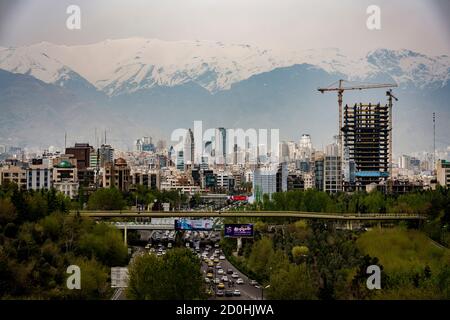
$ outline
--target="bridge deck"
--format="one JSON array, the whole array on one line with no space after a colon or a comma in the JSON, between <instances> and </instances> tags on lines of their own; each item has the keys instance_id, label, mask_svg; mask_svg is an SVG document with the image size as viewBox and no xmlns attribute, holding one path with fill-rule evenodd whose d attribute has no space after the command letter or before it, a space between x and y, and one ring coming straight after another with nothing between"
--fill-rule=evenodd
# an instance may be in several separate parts
<instances>
[{"instance_id":1,"label":"bridge deck","mask_svg":"<svg viewBox=\"0 0 450 320\"><path fill-rule=\"evenodd\" d=\"M341 220L421 220L426 219L426 216L417 214L387 213L388 214L370 213L363 214L339 213L302 212L300 211L228 211L224 212L186 211L155 212L151 211L143 211L141 212L125 210L123 211L79 211L79 214L83 217L106 218L122 218L149 217L153 218L176 217L197 218L216 217L253 217L257 218L262 217L285 218L299 218L318 219ZM75 214L78 212L72 210L70 214Z\"/></svg>"}]
</instances>

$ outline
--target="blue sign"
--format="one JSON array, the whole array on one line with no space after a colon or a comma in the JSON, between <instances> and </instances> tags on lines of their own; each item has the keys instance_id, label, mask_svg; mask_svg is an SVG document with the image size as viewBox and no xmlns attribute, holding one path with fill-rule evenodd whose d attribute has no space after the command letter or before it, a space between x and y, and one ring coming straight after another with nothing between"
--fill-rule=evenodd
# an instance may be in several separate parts
<instances>
[{"instance_id":1,"label":"blue sign","mask_svg":"<svg viewBox=\"0 0 450 320\"><path fill-rule=\"evenodd\" d=\"M253 237L253 224L225 224L224 227L224 233L225 237Z\"/></svg>"},{"instance_id":2,"label":"blue sign","mask_svg":"<svg viewBox=\"0 0 450 320\"><path fill-rule=\"evenodd\" d=\"M176 220L175 221L175 230L211 230L213 226L213 221L210 219L178 219Z\"/></svg>"}]
</instances>

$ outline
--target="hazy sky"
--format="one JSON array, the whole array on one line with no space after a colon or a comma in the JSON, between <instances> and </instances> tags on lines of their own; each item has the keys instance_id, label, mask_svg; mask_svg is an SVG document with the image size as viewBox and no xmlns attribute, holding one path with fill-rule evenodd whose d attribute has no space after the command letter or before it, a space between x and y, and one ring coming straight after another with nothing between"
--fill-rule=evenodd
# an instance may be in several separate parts
<instances>
[{"instance_id":1,"label":"hazy sky","mask_svg":"<svg viewBox=\"0 0 450 320\"><path fill-rule=\"evenodd\" d=\"M382 47L395 49L406 48L430 54L450 54L450 1L446 0L322 0L129 0L125 1L113 0L0 0L0 46L14 46L46 41L63 44L83 44L96 42L101 40L137 36L167 40L182 40L201 39L254 44L267 48L292 49L338 47L348 52L363 53L375 48ZM66 9L71 3L81 6L82 24L81 30L70 31L64 26L67 18ZM381 9L381 30L371 31L366 28L367 8L371 4L378 5Z\"/></svg>"}]
</instances>

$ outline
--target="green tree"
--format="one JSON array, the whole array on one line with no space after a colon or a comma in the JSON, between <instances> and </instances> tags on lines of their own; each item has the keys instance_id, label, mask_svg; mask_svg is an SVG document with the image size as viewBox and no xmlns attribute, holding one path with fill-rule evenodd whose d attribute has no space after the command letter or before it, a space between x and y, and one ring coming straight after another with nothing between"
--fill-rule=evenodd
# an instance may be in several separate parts
<instances>
[{"instance_id":1,"label":"green tree","mask_svg":"<svg viewBox=\"0 0 450 320\"><path fill-rule=\"evenodd\" d=\"M16 209L15 208L10 199L6 198L4 199L0 198L0 225L5 225L10 222L13 222L17 217Z\"/></svg>"},{"instance_id":2,"label":"green tree","mask_svg":"<svg viewBox=\"0 0 450 320\"><path fill-rule=\"evenodd\" d=\"M287 268L281 269L271 274L270 279L270 286L268 289L267 294L270 299L279 300L306 300L317 299L317 287L314 282L306 265L307 264L295 265L290 264Z\"/></svg>"},{"instance_id":3,"label":"green tree","mask_svg":"<svg viewBox=\"0 0 450 320\"><path fill-rule=\"evenodd\" d=\"M136 257L129 269L129 283L127 291L127 296L132 299L147 300L187 300L198 299L202 297L202 276L200 272L200 261L188 250L184 248L175 248L162 257L158 257L155 255L144 255Z\"/></svg>"},{"instance_id":4,"label":"green tree","mask_svg":"<svg viewBox=\"0 0 450 320\"><path fill-rule=\"evenodd\" d=\"M298 263L309 254L309 250L308 247L304 246L294 246L291 251L294 261L294 262Z\"/></svg>"},{"instance_id":5,"label":"green tree","mask_svg":"<svg viewBox=\"0 0 450 320\"><path fill-rule=\"evenodd\" d=\"M120 266L125 264L127 259L127 248L123 241L122 236L120 231L104 223L94 225L86 234L81 236L79 243L79 252L84 255L91 258L95 257L104 264L111 267L114 266Z\"/></svg>"},{"instance_id":6,"label":"green tree","mask_svg":"<svg viewBox=\"0 0 450 320\"><path fill-rule=\"evenodd\" d=\"M88 209L93 210L122 210L125 206L125 202L122 194L118 189L114 188L102 188L104 189L99 189L92 194L89 198L88 203Z\"/></svg>"}]
</instances>

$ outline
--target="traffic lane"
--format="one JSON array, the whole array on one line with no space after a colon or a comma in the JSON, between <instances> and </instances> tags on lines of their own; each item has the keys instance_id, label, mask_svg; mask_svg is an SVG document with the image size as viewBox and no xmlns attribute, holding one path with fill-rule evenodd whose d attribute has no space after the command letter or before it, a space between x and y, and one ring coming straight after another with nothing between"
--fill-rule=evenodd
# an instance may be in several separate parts
<instances>
[{"instance_id":1,"label":"traffic lane","mask_svg":"<svg viewBox=\"0 0 450 320\"><path fill-rule=\"evenodd\" d=\"M216 272L214 277L218 277L220 279L223 275L227 275L228 278L233 280L234 286L230 287L226 286L224 290L232 290L237 289L241 291L241 296L248 300L254 300L261 299L261 291L262 290L250 285L250 279L246 275L242 273L235 267L226 259L224 260L220 260L220 264L225 273L219 276ZM237 278L232 278L231 274L227 274L227 270L229 268L238 274L239 277L243 279L244 284L236 284ZM207 265L203 260L202 262L202 272L206 278ZM214 269L217 273L216 265L214 263ZM227 297L228 299L232 299L232 297ZM239 298L238 296L234 298Z\"/></svg>"},{"instance_id":2,"label":"traffic lane","mask_svg":"<svg viewBox=\"0 0 450 320\"><path fill-rule=\"evenodd\" d=\"M213 287L213 291L217 293L217 290L221 290L225 293L225 290L230 290L235 291L233 290L238 289L241 293L241 295L239 296L228 297L224 296L214 296L210 298L212 299L223 300L253 300L254 298L248 295L247 292L242 290L241 285L236 285L235 283L234 287L230 287L226 283L224 289L217 289L217 284L210 283L212 284L209 284ZM208 268L207 264L202 261L201 270L201 271L203 275L203 279L206 278L207 272L207 268ZM220 279L225 273L222 275L218 275L217 273L217 269L215 268L216 264L214 265L215 271L214 276L211 280L211 282L214 278L218 278ZM223 264L222 267L224 266Z\"/></svg>"},{"instance_id":3,"label":"traffic lane","mask_svg":"<svg viewBox=\"0 0 450 320\"><path fill-rule=\"evenodd\" d=\"M222 265L225 273L226 273L228 268L232 268L234 273L235 271L241 279L242 278L244 282L244 284L235 284L235 288L238 288L241 292L242 293L246 293L244 294L250 298L248 299L254 300L261 299L261 289L259 289L251 285L250 284L250 279L246 275L241 272L233 265L226 259L227 260L221 260ZM235 283L237 279L238 278L232 278ZM232 276L227 274L229 278Z\"/></svg>"}]
</instances>

